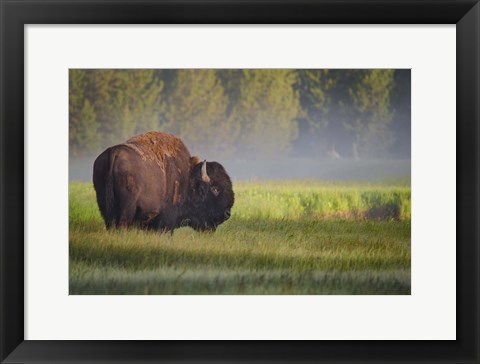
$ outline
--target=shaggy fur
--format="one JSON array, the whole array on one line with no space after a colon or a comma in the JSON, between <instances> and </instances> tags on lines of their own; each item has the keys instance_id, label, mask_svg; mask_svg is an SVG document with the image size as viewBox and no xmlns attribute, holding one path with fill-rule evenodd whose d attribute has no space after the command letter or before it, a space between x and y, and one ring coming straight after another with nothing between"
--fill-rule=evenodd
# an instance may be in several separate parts
<instances>
[{"instance_id":1,"label":"shaggy fur","mask_svg":"<svg viewBox=\"0 0 480 364\"><path fill-rule=\"evenodd\" d=\"M145 161L153 161L165 172L165 164L166 158L171 157L175 158L178 154L189 154L188 150L182 141L174 135L165 133L151 131L144 134L135 136L126 141L123 145L133 150Z\"/></svg>"},{"instance_id":2,"label":"shaggy fur","mask_svg":"<svg viewBox=\"0 0 480 364\"><path fill-rule=\"evenodd\" d=\"M234 199L231 180L222 165L216 162L207 162L206 167L210 182L202 180L201 171L202 163L198 157L192 157L183 142L174 135L158 132L149 132L131 138L127 142L108 148L94 162L93 181L97 197L97 202L107 228L137 226L145 228L171 231L181 226L190 226L197 230L215 230L217 226L229 218Z\"/></svg>"}]
</instances>

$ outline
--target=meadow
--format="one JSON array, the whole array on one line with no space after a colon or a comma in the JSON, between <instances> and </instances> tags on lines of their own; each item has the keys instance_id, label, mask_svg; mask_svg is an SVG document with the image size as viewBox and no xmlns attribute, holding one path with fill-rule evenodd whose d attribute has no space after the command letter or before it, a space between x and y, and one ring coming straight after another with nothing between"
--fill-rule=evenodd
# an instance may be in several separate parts
<instances>
[{"instance_id":1,"label":"meadow","mask_svg":"<svg viewBox=\"0 0 480 364\"><path fill-rule=\"evenodd\" d=\"M215 233L200 233L186 227L169 234L134 229L128 230L106 231L95 201L95 193L91 182L69 182L69 221L70 225L69 254L69 294L331 294L410 294L411 232L411 195L409 179L395 179L378 182L329 182L314 180L293 180L234 182L235 200L231 219L219 226Z\"/></svg>"}]
</instances>

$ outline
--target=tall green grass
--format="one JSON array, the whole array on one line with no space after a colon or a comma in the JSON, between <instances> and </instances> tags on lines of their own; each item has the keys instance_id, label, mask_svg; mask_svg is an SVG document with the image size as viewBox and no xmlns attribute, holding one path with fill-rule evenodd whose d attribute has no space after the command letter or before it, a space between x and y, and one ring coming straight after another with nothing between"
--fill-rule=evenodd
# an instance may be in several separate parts
<instances>
[{"instance_id":1,"label":"tall green grass","mask_svg":"<svg viewBox=\"0 0 480 364\"><path fill-rule=\"evenodd\" d=\"M235 190L237 198L234 210L238 217L244 218L267 219L296 219L311 218L315 219L330 218L365 218L409 220L411 216L410 187L401 185L393 186L388 184L318 183L306 181L293 182L245 182L235 184Z\"/></svg>"},{"instance_id":2,"label":"tall green grass","mask_svg":"<svg viewBox=\"0 0 480 364\"><path fill-rule=\"evenodd\" d=\"M215 233L199 233L189 228L178 229L172 234L162 234L150 231L133 230L106 231L98 210L93 189L90 183L70 183L70 294L410 294L410 190L407 184L400 181L374 184L358 183L322 183L311 181L267 182L243 182L234 184L236 198L231 219L220 226Z\"/></svg>"}]
</instances>

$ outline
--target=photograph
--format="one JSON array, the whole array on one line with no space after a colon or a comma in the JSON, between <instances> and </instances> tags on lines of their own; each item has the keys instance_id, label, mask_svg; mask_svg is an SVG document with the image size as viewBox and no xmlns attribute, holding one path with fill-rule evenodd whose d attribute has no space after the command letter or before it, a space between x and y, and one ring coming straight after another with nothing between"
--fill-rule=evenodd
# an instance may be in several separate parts
<instances>
[{"instance_id":1,"label":"photograph","mask_svg":"<svg viewBox=\"0 0 480 364\"><path fill-rule=\"evenodd\" d=\"M411 69L111 69L68 69L69 129L69 295L411 295Z\"/></svg>"}]
</instances>

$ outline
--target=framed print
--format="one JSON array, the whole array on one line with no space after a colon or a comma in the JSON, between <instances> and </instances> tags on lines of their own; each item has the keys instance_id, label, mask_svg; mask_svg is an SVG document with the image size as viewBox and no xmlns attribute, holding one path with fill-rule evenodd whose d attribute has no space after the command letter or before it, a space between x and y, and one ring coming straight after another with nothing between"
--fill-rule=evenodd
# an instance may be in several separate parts
<instances>
[{"instance_id":1,"label":"framed print","mask_svg":"<svg viewBox=\"0 0 480 364\"><path fill-rule=\"evenodd\" d=\"M478 167L480 6L477 1L400 2L213 2L44 1L2 1L1 196L1 362L178 362L183 361L270 362L478 362Z\"/></svg>"}]
</instances>

